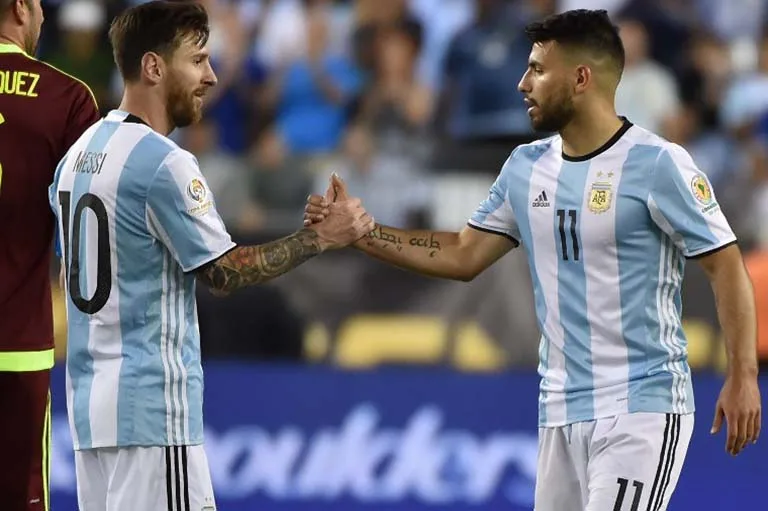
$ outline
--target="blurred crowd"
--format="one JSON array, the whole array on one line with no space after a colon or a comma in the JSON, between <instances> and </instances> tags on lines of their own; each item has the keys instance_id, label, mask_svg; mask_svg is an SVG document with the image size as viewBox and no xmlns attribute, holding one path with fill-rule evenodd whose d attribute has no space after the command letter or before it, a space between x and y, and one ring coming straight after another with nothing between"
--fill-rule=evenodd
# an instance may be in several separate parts
<instances>
[{"instance_id":1,"label":"blurred crowd","mask_svg":"<svg viewBox=\"0 0 768 511\"><path fill-rule=\"evenodd\" d=\"M503 141L501 155L478 162L475 171L495 172L513 145L534 138L516 85L524 69L530 47L521 28L528 22L557 11L579 7L608 9L620 27L628 60L617 98L618 111L634 122L687 147L725 202L731 197L739 207L732 213L743 237L768 244L768 191L768 13L765 0L201 0L211 15L210 52L220 82L208 103L204 122L174 134L177 141L197 155L228 226L238 232L294 228L308 191L322 189L330 168L341 172L379 221L406 226L428 226L433 220L430 179L461 164L467 170L473 163L444 157L461 147ZM40 56L90 84L104 112L118 105L121 91L105 36L110 18L130 2L89 0L46 1L48 19Z\"/></svg>"},{"instance_id":2,"label":"blurred crowd","mask_svg":"<svg viewBox=\"0 0 768 511\"><path fill-rule=\"evenodd\" d=\"M524 24L555 12L575 8L606 8L620 27L628 59L617 97L618 112L634 122L684 146L710 179L744 247L755 247L753 267L768 267L768 65L768 0L200 0L210 12L212 30L209 47L220 84L208 99L204 122L172 134L176 141L196 155L217 200L219 210L231 231L241 236L294 230L299 225L306 194L323 190L330 171L338 171L379 222L406 227L440 226L450 207L435 205L436 182L452 174L475 175L484 189L515 145L542 135L530 132L526 109L516 88L531 49L523 31ZM104 112L118 105L122 91L105 34L112 16L134 0L44 0L47 18L39 56L90 84Z\"/></svg>"}]
</instances>

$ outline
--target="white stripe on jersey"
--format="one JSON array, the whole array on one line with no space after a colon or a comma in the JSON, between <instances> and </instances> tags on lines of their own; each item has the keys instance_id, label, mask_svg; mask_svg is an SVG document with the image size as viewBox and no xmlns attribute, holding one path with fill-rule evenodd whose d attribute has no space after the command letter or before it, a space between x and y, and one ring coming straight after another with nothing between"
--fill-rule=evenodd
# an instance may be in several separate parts
<instances>
[{"instance_id":1,"label":"white stripe on jersey","mask_svg":"<svg viewBox=\"0 0 768 511\"><path fill-rule=\"evenodd\" d=\"M173 401L171 393L172 386L171 377L171 364L168 356L169 334L169 319L167 311L167 307L169 287L167 277L170 264L170 253L166 250L163 254L163 272L161 300L160 304L161 322L161 343L160 352L164 373L164 395L166 406L166 429L168 442L169 446L173 437L173 416L174 410Z\"/></svg>"},{"instance_id":2,"label":"white stripe on jersey","mask_svg":"<svg viewBox=\"0 0 768 511\"><path fill-rule=\"evenodd\" d=\"M535 255L535 265L546 305L546 317L541 334L549 343L547 362L541 388L546 397L546 411L547 421L551 423L564 423L566 419L565 395L563 391L566 383L566 372L564 352L564 343L565 335L560 316L560 309L558 289L559 285L557 274L558 262L558 253L554 236L534 236L533 250ZM561 144L554 144L533 166L528 195L528 205L538 197L542 189L556 190L559 174L562 166L556 163L560 156ZM530 213L531 232L552 233L551 215L537 215ZM553 202L556 197L549 197Z\"/></svg>"},{"instance_id":3,"label":"white stripe on jersey","mask_svg":"<svg viewBox=\"0 0 768 511\"><path fill-rule=\"evenodd\" d=\"M91 438L112 445L117 441L118 427L118 390L123 359L122 355L123 347L120 321L111 322L110 328L106 328L98 321L90 321L90 338L89 347L93 356L93 378L90 397ZM99 175L97 194L104 204L108 212L109 234L111 242L111 291L110 298L99 312L99 316L105 318L120 318L120 290L118 280L120 264L116 247L116 218L117 192L122 172L106 172ZM142 130L119 128L122 144L109 144L109 163L112 168L123 168L134 148L145 135ZM88 297L95 293L98 264L88 264ZM96 243L88 242L87 261L97 261L98 248ZM89 222L89 240L95 240L95 223Z\"/></svg>"},{"instance_id":4,"label":"white stripe on jersey","mask_svg":"<svg viewBox=\"0 0 768 511\"><path fill-rule=\"evenodd\" d=\"M185 319L184 302L185 304L185 290L183 284L184 275L180 266L176 266L173 276L177 290L176 295L176 316L179 323L178 332L176 339L177 345L174 353L180 372L179 387L180 385L180 397L182 405L182 411L177 419L179 422L179 441L185 445L189 443L189 430L188 415L189 405L187 397L187 389L188 375L187 370L183 361L182 353L187 323Z\"/></svg>"},{"instance_id":5,"label":"white stripe on jersey","mask_svg":"<svg viewBox=\"0 0 768 511\"><path fill-rule=\"evenodd\" d=\"M677 353L674 343L675 327L674 295L675 283L677 282L675 264L677 252L670 238L664 237L662 241L660 256L659 277L660 284L657 289L657 309L660 316L661 330L661 343L670 354L670 358L674 357ZM680 403L682 399L681 394L682 390L681 385L684 375L679 363L670 360L664 363L664 367L669 371L673 379L672 390L672 404L674 413L681 413Z\"/></svg>"},{"instance_id":6,"label":"white stripe on jersey","mask_svg":"<svg viewBox=\"0 0 768 511\"><path fill-rule=\"evenodd\" d=\"M179 319L176 313L176 308L175 301L177 297L177 287L174 276L173 265L169 263L169 270L165 277L168 281L168 291L164 301L164 306L168 312L169 332L166 356L172 369L171 394L173 406L173 436L169 439L169 443L173 445L181 438L180 407L182 404L178 384L181 378L181 371L177 363L177 359L175 355L176 346L179 341L178 337Z\"/></svg>"}]
</instances>

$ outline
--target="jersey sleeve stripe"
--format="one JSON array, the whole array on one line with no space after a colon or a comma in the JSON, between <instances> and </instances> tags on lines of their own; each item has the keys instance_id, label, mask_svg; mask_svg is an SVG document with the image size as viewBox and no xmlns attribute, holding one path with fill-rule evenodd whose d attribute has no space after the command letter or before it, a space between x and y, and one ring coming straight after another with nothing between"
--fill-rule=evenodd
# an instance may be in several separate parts
<instances>
[{"instance_id":1,"label":"jersey sleeve stripe","mask_svg":"<svg viewBox=\"0 0 768 511\"><path fill-rule=\"evenodd\" d=\"M508 239L516 245L514 246L519 246L520 242L516 238L505 232L496 230L480 225L476 222L472 220L469 220L467 225L472 228L479 231L497 235L502 236Z\"/></svg>"},{"instance_id":2,"label":"jersey sleeve stripe","mask_svg":"<svg viewBox=\"0 0 768 511\"><path fill-rule=\"evenodd\" d=\"M217 260L226 255L238 247L238 246L234 241L231 245L214 254L209 258L204 260L197 265L188 269L183 270L185 274L189 274L195 272Z\"/></svg>"},{"instance_id":3,"label":"jersey sleeve stripe","mask_svg":"<svg viewBox=\"0 0 768 511\"><path fill-rule=\"evenodd\" d=\"M733 238L724 240L717 246L711 248L709 247L700 250L700 251L691 253L691 254L686 256L687 259L695 260L715 253L737 243L739 241L734 236Z\"/></svg>"},{"instance_id":4,"label":"jersey sleeve stripe","mask_svg":"<svg viewBox=\"0 0 768 511\"><path fill-rule=\"evenodd\" d=\"M84 87L89 94L95 105L97 110L100 109L94 93L88 84L76 77L60 69L53 65L41 60L35 58L29 55L23 54L29 59L40 63L53 70L69 78L74 82L79 84Z\"/></svg>"}]
</instances>

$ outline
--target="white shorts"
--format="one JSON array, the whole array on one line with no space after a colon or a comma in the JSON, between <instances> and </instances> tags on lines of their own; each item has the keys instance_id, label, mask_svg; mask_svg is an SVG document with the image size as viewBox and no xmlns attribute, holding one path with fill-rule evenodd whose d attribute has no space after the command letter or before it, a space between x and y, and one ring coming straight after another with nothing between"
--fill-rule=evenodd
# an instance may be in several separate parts
<instances>
[{"instance_id":1,"label":"white shorts","mask_svg":"<svg viewBox=\"0 0 768 511\"><path fill-rule=\"evenodd\" d=\"M216 509L207 458L202 444L193 446L104 448L75 451L75 462L79 511L212 511Z\"/></svg>"},{"instance_id":2,"label":"white shorts","mask_svg":"<svg viewBox=\"0 0 768 511\"><path fill-rule=\"evenodd\" d=\"M655 413L633 413L560 427L539 429L539 452L535 498L535 511L665 511L678 481L692 434L694 422L693 414L683 415Z\"/></svg>"}]
</instances>

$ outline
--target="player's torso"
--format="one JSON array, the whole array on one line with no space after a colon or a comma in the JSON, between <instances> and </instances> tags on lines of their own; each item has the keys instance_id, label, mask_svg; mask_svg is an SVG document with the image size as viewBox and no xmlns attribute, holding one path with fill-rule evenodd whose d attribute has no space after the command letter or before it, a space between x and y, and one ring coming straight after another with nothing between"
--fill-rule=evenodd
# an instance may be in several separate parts
<instances>
[{"instance_id":1,"label":"player's torso","mask_svg":"<svg viewBox=\"0 0 768 511\"><path fill-rule=\"evenodd\" d=\"M660 373L658 386L669 387L667 364L680 348L683 338L679 325L679 290L682 277L682 258L679 251L654 223L647 207L653 163L660 150L657 146L636 144L626 135L606 150L583 161L566 161L558 143L533 147L514 163L508 174L509 201L519 224L521 242L527 252L534 286L536 309L542 333L541 356L542 389L545 402L548 392L565 394L571 402L566 414L571 417L591 418L601 410L623 410L634 391L632 381L648 381L649 375Z\"/></svg>"},{"instance_id":2,"label":"player's torso","mask_svg":"<svg viewBox=\"0 0 768 511\"><path fill-rule=\"evenodd\" d=\"M68 259L68 372L72 388L71 396L78 445L162 445L169 442L181 443L199 433L189 430L189 414L197 415L202 390L193 277L185 275L165 246L151 234L147 222L146 195L155 172L172 148L168 143L142 127L115 122L102 122L93 127L72 149L60 171L56 193L60 214L64 252ZM77 405L87 395L90 408Z\"/></svg>"},{"instance_id":3,"label":"player's torso","mask_svg":"<svg viewBox=\"0 0 768 511\"><path fill-rule=\"evenodd\" d=\"M52 344L52 333L50 291L50 265L54 223L47 201L47 188L51 181L58 160L63 154L61 139L69 105L66 97L61 92L61 78L44 64L16 53L0 53L0 241L0 333L0 349L23 350L49 348Z\"/></svg>"}]
</instances>

